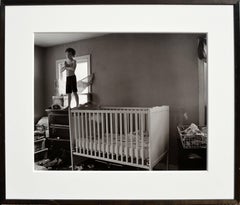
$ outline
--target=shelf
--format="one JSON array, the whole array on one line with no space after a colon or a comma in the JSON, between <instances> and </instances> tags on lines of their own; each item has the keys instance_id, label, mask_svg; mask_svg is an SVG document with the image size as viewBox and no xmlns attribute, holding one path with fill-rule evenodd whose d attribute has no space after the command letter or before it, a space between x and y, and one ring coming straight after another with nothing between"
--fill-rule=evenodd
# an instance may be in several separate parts
<instances>
[{"instance_id":1,"label":"shelf","mask_svg":"<svg viewBox=\"0 0 240 205\"><path fill-rule=\"evenodd\" d=\"M69 125L56 124L52 124L51 123L50 128L63 129L69 129Z\"/></svg>"},{"instance_id":2,"label":"shelf","mask_svg":"<svg viewBox=\"0 0 240 205\"><path fill-rule=\"evenodd\" d=\"M44 148L44 149L34 152L34 154L42 153L43 152L48 150L48 148Z\"/></svg>"},{"instance_id":3,"label":"shelf","mask_svg":"<svg viewBox=\"0 0 240 205\"><path fill-rule=\"evenodd\" d=\"M42 139L34 140L34 142L46 141L45 140L47 139L43 138L40 138Z\"/></svg>"},{"instance_id":4,"label":"shelf","mask_svg":"<svg viewBox=\"0 0 240 205\"><path fill-rule=\"evenodd\" d=\"M48 140L55 141L65 142L69 142L71 141L67 139L53 138L47 138Z\"/></svg>"}]
</instances>

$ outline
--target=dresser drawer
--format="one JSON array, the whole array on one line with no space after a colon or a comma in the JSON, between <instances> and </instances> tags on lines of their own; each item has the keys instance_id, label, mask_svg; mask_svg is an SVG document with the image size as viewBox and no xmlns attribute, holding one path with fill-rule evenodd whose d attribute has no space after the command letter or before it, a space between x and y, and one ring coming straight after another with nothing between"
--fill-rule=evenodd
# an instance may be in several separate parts
<instances>
[{"instance_id":1,"label":"dresser drawer","mask_svg":"<svg viewBox=\"0 0 240 205\"><path fill-rule=\"evenodd\" d=\"M57 128L52 126L52 128L50 125L49 132L49 136L52 138L67 139L69 139L70 138L69 129L65 128Z\"/></svg>"},{"instance_id":2,"label":"dresser drawer","mask_svg":"<svg viewBox=\"0 0 240 205\"><path fill-rule=\"evenodd\" d=\"M65 125L69 125L69 120L68 115L64 114L49 114L49 125L54 124Z\"/></svg>"}]
</instances>

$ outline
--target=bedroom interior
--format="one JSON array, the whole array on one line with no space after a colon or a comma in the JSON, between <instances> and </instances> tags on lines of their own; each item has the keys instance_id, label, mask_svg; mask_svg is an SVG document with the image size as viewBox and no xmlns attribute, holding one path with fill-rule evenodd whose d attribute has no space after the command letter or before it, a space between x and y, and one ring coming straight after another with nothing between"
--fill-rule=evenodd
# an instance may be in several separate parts
<instances>
[{"instance_id":1,"label":"bedroom interior","mask_svg":"<svg viewBox=\"0 0 240 205\"><path fill-rule=\"evenodd\" d=\"M207 45L206 34L189 34L127 33L35 33L34 61L34 146L35 170L42 170L194 170L205 170L207 162ZM76 71L77 79L89 80L85 77L94 75L93 83L79 92L81 108L74 108L76 101L72 100L71 109L66 110L62 109L67 106L67 98L65 94L65 74L60 72L60 68L65 59L65 50L69 47L75 48L77 65ZM78 81L79 88L82 81Z\"/></svg>"}]
</instances>

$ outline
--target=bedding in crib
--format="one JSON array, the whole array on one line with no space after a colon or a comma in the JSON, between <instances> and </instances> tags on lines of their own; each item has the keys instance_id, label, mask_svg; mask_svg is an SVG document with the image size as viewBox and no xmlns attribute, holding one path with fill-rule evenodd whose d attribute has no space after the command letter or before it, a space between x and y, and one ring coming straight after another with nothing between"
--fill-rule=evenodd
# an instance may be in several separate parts
<instances>
[{"instance_id":1,"label":"bedding in crib","mask_svg":"<svg viewBox=\"0 0 240 205\"><path fill-rule=\"evenodd\" d=\"M144 154L145 158L149 157L148 156L149 138L145 132L144 136L143 141L141 136L136 134L136 133L124 135L114 134L109 133L105 133L103 138L101 137L83 137L79 139L76 139L76 142L75 149L84 149L87 151L92 151L112 153L117 155L121 155L121 152L125 157L125 155L129 155L134 157L143 156L141 155ZM144 152L142 153L141 151L142 146L144 150Z\"/></svg>"}]
</instances>

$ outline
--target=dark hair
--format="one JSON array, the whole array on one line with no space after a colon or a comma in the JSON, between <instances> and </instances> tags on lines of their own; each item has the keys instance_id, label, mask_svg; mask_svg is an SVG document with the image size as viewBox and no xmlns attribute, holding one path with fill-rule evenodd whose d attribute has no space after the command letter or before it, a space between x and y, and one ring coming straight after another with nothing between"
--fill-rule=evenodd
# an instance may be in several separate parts
<instances>
[{"instance_id":1,"label":"dark hair","mask_svg":"<svg viewBox=\"0 0 240 205\"><path fill-rule=\"evenodd\" d=\"M76 53L76 52L73 48L68 48L64 51L66 52L68 52L71 53L74 57Z\"/></svg>"}]
</instances>

